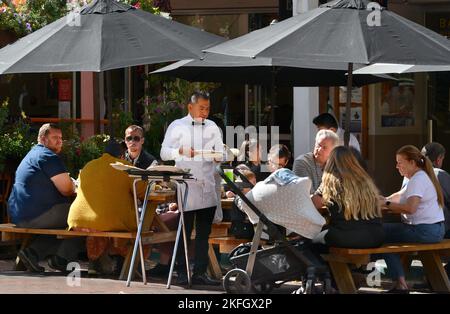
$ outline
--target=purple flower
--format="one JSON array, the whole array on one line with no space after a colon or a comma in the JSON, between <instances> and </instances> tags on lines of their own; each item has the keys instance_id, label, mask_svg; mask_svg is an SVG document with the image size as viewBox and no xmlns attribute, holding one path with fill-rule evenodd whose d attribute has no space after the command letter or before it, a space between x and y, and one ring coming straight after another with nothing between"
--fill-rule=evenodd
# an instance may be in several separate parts
<instances>
[{"instance_id":1,"label":"purple flower","mask_svg":"<svg viewBox=\"0 0 450 314\"><path fill-rule=\"evenodd\" d=\"M26 27L27 31L31 32L32 30L30 23L26 23Z\"/></svg>"},{"instance_id":2,"label":"purple flower","mask_svg":"<svg viewBox=\"0 0 450 314\"><path fill-rule=\"evenodd\" d=\"M155 113L159 114L160 113L162 112L160 107L156 107L155 109Z\"/></svg>"}]
</instances>

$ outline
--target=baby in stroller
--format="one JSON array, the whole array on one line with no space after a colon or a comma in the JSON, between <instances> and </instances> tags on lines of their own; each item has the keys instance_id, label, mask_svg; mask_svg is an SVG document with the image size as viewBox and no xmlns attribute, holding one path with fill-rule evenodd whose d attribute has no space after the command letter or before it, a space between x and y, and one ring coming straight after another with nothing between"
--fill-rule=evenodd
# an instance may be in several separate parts
<instances>
[{"instance_id":1,"label":"baby in stroller","mask_svg":"<svg viewBox=\"0 0 450 314\"><path fill-rule=\"evenodd\" d=\"M321 230L326 221L314 207L309 195L311 181L307 178L299 178L291 171L285 168L277 170L265 180L257 183L253 189L244 195L235 184L225 177L222 170L218 168L219 173L233 192L240 197L239 204L241 208L248 216L250 221L257 226L251 244L241 245L230 253L230 260L235 267L227 273L224 279L224 289L230 293L266 292L287 281L300 280L304 283L302 292L310 293L314 292L315 281L319 280L325 283L322 286L327 293L331 288L331 281L327 266L309 250L309 243ZM268 248L261 248L260 243L263 225L267 226L267 233L275 240L275 244ZM280 231L279 225L302 236L301 240L287 241L285 233Z\"/></svg>"}]
</instances>

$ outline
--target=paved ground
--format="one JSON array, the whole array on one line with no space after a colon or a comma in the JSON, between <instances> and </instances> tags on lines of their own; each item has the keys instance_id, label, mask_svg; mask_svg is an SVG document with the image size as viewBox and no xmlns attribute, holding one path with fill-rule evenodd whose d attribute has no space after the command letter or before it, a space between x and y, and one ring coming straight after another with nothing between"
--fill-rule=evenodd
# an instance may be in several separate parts
<instances>
[{"instance_id":1,"label":"paved ground","mask_svg":"<svg viewBox=\"0 0 450 314\"><path fill-rule=\"evenodd\" d=\"M46 293L71 294L75 293L88 294L201 294L221 294L225 293L222 287L200 286L195 286L190 289L174 285L169 289L166 288L166 279L156 278L148 278L149 283L145 285L137 279L131 282L131 287L126 287L126 281L120 281L114 278L97 278L89 277L87 273L87 263L81 263L81 275L78 281L73 275L68 277L58 272L51 270L45 262L40 263L46 268L46 274L35 274L24 271L13 271L14 265L14 260L10 257L0 256L0 294L29 293ZM383 288L371 288L365 285L365 275L356 275L355 280L363 284L359 291L361 293L381 293L389 287L389 281L383 277L381 283ZM271 293L282 294L289 294L296 290L300 287L300 282L289 282L276 289ZM420 264L416 262L413 266L416 271L410 284L421 283ZM154 261L149 261L145 264L147 269L154 265Z\"/></svg>"},{"instance_id":2,"label":"paved ground","mask_svg":"<svg viewBox=\"0 0 450 314\"><path fill-rule=\"evenodd\" d=\"M166 280L158 278L148 278L149 283L145 285L140 281L136 280L131 282L130 287L126 287L126 282L115 279L95 278L89 278L84 264L81 265L81 278L77 282L73 275L68 277L57 272L50 270L47 266L45 274L35 274L25 271L13 271L14 260L0 260L0 294L31 293L63 293L114 294L176 294L221 294L225 293L222 287L200 286L195 286L190 289L186 289L180 286L172 285L170 289L166 289ZM299 288L299 283L293 282L285 285L275 291L278 293L284 293L288 294ZM41 266L46 266L44 262Z\"/></svg>"}]
</instances>

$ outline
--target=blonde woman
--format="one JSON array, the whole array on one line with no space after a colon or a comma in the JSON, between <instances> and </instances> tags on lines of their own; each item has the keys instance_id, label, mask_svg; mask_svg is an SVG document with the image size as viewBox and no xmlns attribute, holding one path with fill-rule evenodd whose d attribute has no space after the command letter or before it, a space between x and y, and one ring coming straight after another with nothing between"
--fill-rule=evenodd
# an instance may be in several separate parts
<instances>
[{"instance_id":1,"label":"blonde woman","mask_svg":"<svg viewBox=\"0 0 450 314\"><path fill-rule=\"evenodd\" d=\"M444 199L440 185L435 175L431 161L421 153L419 149L411 145L407 145L399 149L396 154L397 168L400 174L409 180L406 186L400 191L391 195L384 200L383 209L395 213L401 214L402 219L402 223L388 223L384 224L386 236L386 242L390 243L401 242L424 243L437 243L442 241L445 232L443 207L444 205ZM388 292L397 293L408 293L408 288L399 255L397 254L384 254L379 258L384 258L388 267L389 274L394 284L393 288Z\"/></svg>"},{"instance_id":2,"label":"blonde woman","mask_svg":"<svg viewBox=\"0 0 450 314\"><path fill-rule=\"evenodd\" d=\"M326 206L331 214L329 223L326 230L321 232L314 242L325 244L328 246L352 248L368 248L377 247L383 244L384 239L384 235L381 218L381 209L379 203L379 195L378 190L372 180L360 164L354 154L349 148L342 146L338 146L332 151L324 169L321 186L315 196L313 196L315 205L318 207Z\"/></svg>"}]
</instances>

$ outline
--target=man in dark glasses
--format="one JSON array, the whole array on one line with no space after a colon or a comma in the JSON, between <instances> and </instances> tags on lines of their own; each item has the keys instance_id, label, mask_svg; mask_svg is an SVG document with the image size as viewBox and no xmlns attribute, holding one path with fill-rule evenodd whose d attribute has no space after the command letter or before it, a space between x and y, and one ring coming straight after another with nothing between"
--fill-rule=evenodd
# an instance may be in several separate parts
<instances>
[{"instance_id":1,"label":"man in dark glasses","mask_svg":"<svg viewBox=\"0 0 450 314\"><path fill-rule=\"evenodd\" d=\"M145 169L149 167L156 158L150 154L143 149L144 137L144 133L143 129L139 126L135 125L130 125L125 131L125 141L127 148L125 155L125 159L130 162L135 166L139 168Z\"/></svg>"}]
</instances>

